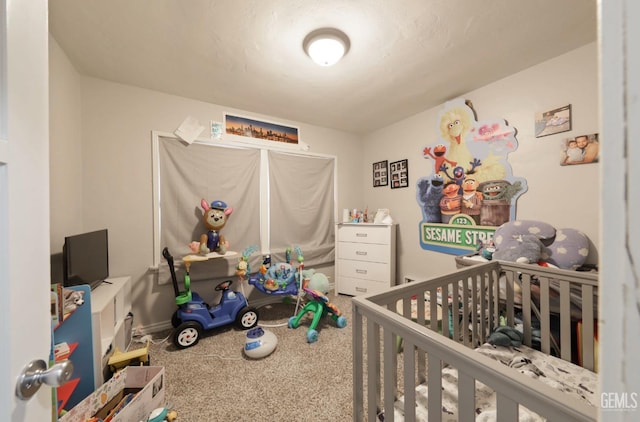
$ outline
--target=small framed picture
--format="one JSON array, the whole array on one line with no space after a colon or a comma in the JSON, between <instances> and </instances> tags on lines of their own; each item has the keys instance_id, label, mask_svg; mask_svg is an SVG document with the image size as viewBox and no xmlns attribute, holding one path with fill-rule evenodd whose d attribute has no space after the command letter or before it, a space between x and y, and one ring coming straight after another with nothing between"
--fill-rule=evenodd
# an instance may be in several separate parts
<instances>
[{"instance_id":1,"label":"small framed picture","mask_svg":"<svg viewBox=\"0 0 640 422\"><path fill-rule=\"evenodd\" d=\"M385 186L389 185L388 184L388 161L386 160L373 163L373 187Z\"/></svg>"},{"instance_id":2,"label":"small framed picture","mask_svg":"<svg viewBox=\"0 0 640 422\"><path fill-rule=\"evenodd\" d=\"M570 131L572 127L571 108L571 104L558 108L542 112L536 113L535 120L535 136L536 138L564 132Z\"/></svg>"},{"instance_id":3,"label":"small framed picture","mask_svg":"<svg viewBox=\"0 0 640 422\"><path fill-rule=\"evenodd\" d=\"M408 168L408 159L404 159L394 162L390 163L389 170L391 181L391 189L409 187Z\"/></svg>"},{"instance_id":4,"label":"small framed picture","mask_svg":"<svg viewBox=\"0 0 640 422\"><path fill-rule=\"evenodd\" d=\"M564 166L569 165L595 163L599 161L599 137L597 133L580 135L579 135L574 138L569 138L562 141L561 148L561 155L560 164Z\"/></svg>"}]
</instances>

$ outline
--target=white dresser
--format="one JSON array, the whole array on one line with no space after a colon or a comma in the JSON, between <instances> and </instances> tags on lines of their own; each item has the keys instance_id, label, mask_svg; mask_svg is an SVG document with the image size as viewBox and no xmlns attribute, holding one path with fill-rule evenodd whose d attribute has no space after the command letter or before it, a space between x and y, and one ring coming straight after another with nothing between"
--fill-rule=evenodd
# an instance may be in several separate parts
<instances>
[{"instance_id":1,"label":"white dresser","mask_svg":"<svg viewBox=\"0 0 640 422\"><path fill-rule=\"evenodd\" d=\"M353 296L363 294L380 292L386 290L391 286L395 285L396 271L396 224L342 223L337 225L336 232L336 258L335 262L336 284L336 292Z\"/></svg>"}]
</instances>

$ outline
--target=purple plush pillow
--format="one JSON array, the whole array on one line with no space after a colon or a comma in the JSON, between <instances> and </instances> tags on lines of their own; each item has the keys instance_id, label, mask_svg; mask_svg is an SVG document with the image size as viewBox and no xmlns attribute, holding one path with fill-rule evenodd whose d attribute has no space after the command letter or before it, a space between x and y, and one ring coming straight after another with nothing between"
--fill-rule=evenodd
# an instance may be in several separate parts
<instances>
[{"instance_id":1,"label":"purple plush pillow","mask_svg":"<svg viewBox=\"0 0 640 422\"><path fill-rule=\"evenodd\" d=\"M589 254L589 240L587 236L578 230L569 228L563 228L556 231L555 241L547 247L551 254L546 260L550 263L555 265L562 269L575 270L584 264Z\"/></svg>"},{"instance_id":2,"label":"purple plush pillow","mask_svg":"<svg viewBox=\"0 0 640 422\"><path fill-rule=\"evenodd\" d=\"M517 238L522 235L534 235L540 239L545 246L551 244L556 235L556 229L548 223L532 220L515 220L503 224L496 229L494 236L494 243L497 249L512 246L517 242Z\"/></svg>"}]
</instances>

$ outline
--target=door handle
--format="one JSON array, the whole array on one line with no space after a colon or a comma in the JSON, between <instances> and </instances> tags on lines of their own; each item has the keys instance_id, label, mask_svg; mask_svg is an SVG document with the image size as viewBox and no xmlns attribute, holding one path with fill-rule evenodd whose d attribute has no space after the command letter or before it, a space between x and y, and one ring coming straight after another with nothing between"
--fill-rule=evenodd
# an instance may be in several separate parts
<instances>
[{"instance_id":1,"label":"door handle","mask_svg":"<svg viewBox=\"0 0 640 422\"><path fill-rule=\"evenodd\" d=\"M35 394L43 383L53 387L57 387L61 386L71 379L73 371L73 364L69 359L55 364L51 368L47 369L47 363L43 360L32 360L22 371L18 378L16 386L16 396L22 400L27 400Z\"/></svg>"}]
</instances>

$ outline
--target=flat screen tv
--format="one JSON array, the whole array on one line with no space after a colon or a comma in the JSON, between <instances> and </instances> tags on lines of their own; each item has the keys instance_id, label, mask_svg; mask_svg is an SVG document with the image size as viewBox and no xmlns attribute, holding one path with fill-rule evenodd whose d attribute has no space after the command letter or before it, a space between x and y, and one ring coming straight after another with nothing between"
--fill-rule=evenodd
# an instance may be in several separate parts
<instances>
[{"instance_id":1,"label":"flat screen tv","mask_svg":"<svg viewBox=\"0 0 640 422\"><path fill-rule=\"evenodd\" d=\"M63 285L67 287L86 284L93 290L109 276L108 245L108 233L107 229L104 229L95 231L73 235L65 237L63 249Z\"/></svg>"}]
</instances>

